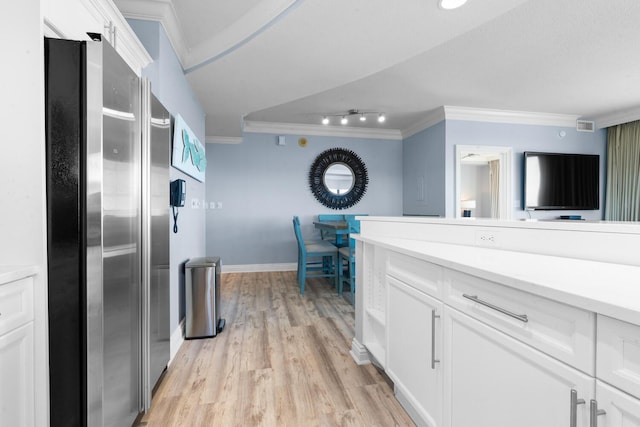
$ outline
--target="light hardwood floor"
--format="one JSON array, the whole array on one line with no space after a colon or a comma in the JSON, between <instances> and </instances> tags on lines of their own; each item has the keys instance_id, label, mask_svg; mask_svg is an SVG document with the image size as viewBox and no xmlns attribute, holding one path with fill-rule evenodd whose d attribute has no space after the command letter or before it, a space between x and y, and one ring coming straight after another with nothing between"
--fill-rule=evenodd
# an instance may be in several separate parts
<instances>
[{"instance_id":1,"label":"light hardwood floor","mask_svg":"<svg viewBox=\"0 0 640 427\"><path fill-rule=\"evenodd\" d=\"M349 354L354 328L354 310L344 297L338 296L325 279L308 279L304 296L299 295L294 272L271 272L267 273L231 273L221 275L221 316L226 319L226 328L215 338L185 341L157 389L151 408L134 426L183 426L188 427L217 426L414 426L394 397L390 384L372 365L358 366Z\"/></svg>"}]
</instances>

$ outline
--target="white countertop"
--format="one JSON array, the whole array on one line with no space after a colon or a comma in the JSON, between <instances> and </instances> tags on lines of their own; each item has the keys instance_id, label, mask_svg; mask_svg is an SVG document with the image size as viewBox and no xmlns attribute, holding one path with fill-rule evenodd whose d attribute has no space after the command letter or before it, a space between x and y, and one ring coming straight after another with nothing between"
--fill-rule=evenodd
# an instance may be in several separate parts
<instances>
[{"instance_id":1,"label":"white countertop","mask_svg":"<svg viewBox=\"0 0 640 427\"><path fill-rule=\"evenodd\" d=\"M528 253L405 239L387 238L378 238L354 236L357 240L383 247L475 276L580 308L640 325L640 267Z\"/></svg>"},{"instance_id":2,"label":"white countertop","mask_svg":"<svg viewBox=\"0 0 640 427\"><path fill-rule=\"evenodd\" d=\"M0 286L20 279L38 274L39 270L37 266L0 266Z\"/></svg>"},{"instance_id":3,"label":"white countertop","mask_svg":"<svg viewBox=\"0 0 640 427\"><path fill-rule=\"evenodd\" d=\"M421 224L448 224L460 226L504 227L538 229L581 231L640 234L640 222L608 221L561 220L535 220L537 219L504 220L485 218L453 218L410 216L392 216L388 217L380 216L362 216L356 218L363 222L391 222Z\"/></svg>"}]
</instances>

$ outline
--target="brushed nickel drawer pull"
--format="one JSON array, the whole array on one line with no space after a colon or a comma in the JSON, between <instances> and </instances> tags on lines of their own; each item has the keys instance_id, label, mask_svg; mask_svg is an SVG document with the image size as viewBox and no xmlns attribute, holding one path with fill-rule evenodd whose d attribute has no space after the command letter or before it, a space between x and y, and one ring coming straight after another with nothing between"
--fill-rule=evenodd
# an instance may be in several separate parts
<instances>
[{"instance_id":1,"label":"brushed nickel drawer pull","mask_svg":"<svg viewBox=\"0 0 640 427\"><path fill-rule=\"evenodd\" d=\"M590 427L597 427L598 425L598 416L605 415L606 411L602 409L598 409L598 405L597 401L592 399L591 401L590 399Z\"/></svg>"},{"instance_id":2,"label":"brushed nickel drawer pull","mask_svg":"<svg viewBox=\"0 0 640 427\"><path fill-rule=\"evenodd\" d=\"M463 294L463 297L495 310L523 322L528 322L528 318L526 314L521 314L523 315L513 313L500 307L494 305L488 302L479 299L477 295L473 295Z\"/></svg>"},{"instance_id":3,"label":"brushed nickel drawer pull","mask_svg":"<svg viewBox=\"0 0 640 427\"><path fill-rule=\"evenodd\" d=\"M436 319L440 318L440 315L437 315L435 309L433 309L431 319L432 323L431 324L432 328L431 347L431 368L435 370L435 365L436 363L440 363L440 360L435 358L435 350L436 338L435 340L436 328L435 323Z\"/></svg>"},{"instance_id":4,"label":"brushed nickel drawer pull","mask_svg":"<svg viewBox=\"0 0 640 427\"><path fill-rule=\"evenodd\" d=\"M577 427L577 406L581 404L586 404L585 400L581 398L579 400L577 391L575 389L571 389L570 406L570 427Z\"/></svg>"}]
</instances>

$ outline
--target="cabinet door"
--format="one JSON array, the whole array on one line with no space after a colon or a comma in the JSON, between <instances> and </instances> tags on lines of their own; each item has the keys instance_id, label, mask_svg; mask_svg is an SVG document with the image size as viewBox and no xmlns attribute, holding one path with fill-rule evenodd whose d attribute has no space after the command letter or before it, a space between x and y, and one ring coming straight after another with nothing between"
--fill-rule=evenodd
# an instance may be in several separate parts
<instances>
[{"instance_id":1,"label":"cabinet door","mask_svg":"<svg viewBox=\"0 0 640 427\"><path fill-rule=\"evenodd\" d=\"M33 321L4 335L0 336L0 427L26 427L34 425L34 368L33 337Z\"/></svg>"},{"instance_id":2,"label":"cabinet door","mask_svg":"<svg viewBox=\"0 0 640 427\"><path fill-rule=\"evenodd\" d=\"M597 409L604 410L604 414L597 416L597 423L591 424L600 427L640 427L640 400L633 397L598 380L596 384Z\"/></svg>"},{"instance_id":3,"label":"cabinet door","mask_svg":"<svg viewBox=\"0 0 640 427\"><path fill-rule=\"evenodd\" d=\"M593 396L594 379L497 330L478 321L450 307L445 307L443 331L444 347L443 359L445 392L444 413L444 425L455 427L481 426L492 427L588 426L588 403ZM576 411L575 423L570 423L572 408L572 389L577 392L576 398L585 400L586 404L575 405Z\"/></svg>"},{"instance_id":4,"label":"cabinet door","mask_svg":"<svg viewBox=\"0 0 640 427\"><path fill-rule=\"evenodd\" d=\"M438 360L441 353L441 327L442 303L394 278L388 276L387 359L387 373L394 382L397 397L418 425L434 427L441 425L442 403L442 366Z\"/></svg>"},{"instance_id":5,"label":"cabinet door","mask_svg":"<svg viewBox=\"0 0 640 427\"><path fill-rule=\"evenodd\" d=\"M597 325L597 377L605 382L640 399L640 326L632 324L608 317L599 315Z\"/></svg>"}]
</instances>

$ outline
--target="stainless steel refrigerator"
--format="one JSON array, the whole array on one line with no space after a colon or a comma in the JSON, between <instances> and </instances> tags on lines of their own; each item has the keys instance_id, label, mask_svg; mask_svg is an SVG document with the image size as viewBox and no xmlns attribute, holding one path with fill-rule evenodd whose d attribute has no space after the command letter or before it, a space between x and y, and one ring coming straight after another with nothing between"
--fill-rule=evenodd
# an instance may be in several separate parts
<instances>
[{"instance_id":1,"label":"stainless steel refrigerator","mask_svg":"<svg viewBox=\"0 0 640 427\"><path fill-rule=\"evenodd\" d=\"M152 384L151 359L158 366L166 366L169 357L168 310L168 177L170 129L168 112L163 111L152 121L148 84L144 95L141 81L109 44L94 35L94 41L45 40L46 129L49 332L50 426L130 426L149 403ZM152 138L151 123L160 124L165 136ZM150 340L153 330L159 342Z\"/></svg>"}]
</instances>

